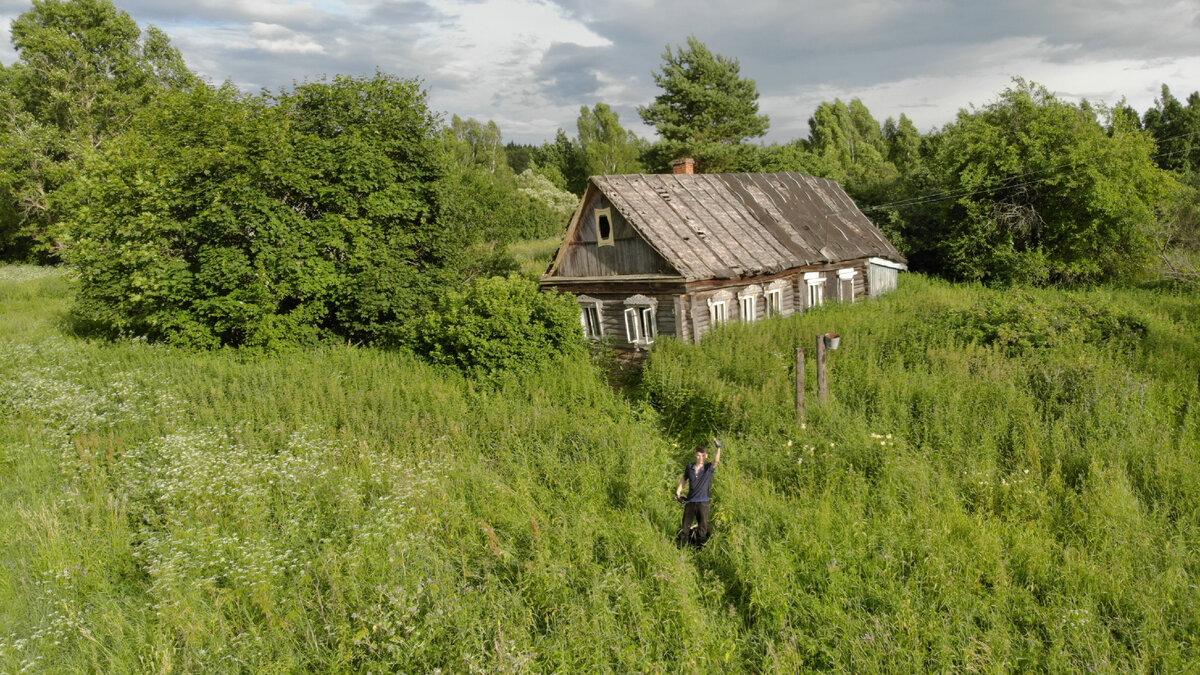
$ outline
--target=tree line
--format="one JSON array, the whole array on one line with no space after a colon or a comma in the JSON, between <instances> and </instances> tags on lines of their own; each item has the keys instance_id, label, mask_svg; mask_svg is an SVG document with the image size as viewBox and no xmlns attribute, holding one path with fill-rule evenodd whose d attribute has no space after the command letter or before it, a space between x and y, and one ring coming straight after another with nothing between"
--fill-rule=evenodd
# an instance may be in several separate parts
<instances>
[{"instance_id":1,"label":"tree line","mask_svg":"<svg viewBox=\"0 0 1200 675\"><path fill-rule=\"evenodd\" d=\"M763 145L770 118L759 112L757 87L735 60L712 52L696 37L666 50L654 79L662 92L637 113L659 133L653 143L624 128L616 112L603 102L581 108L574 135L561 130L545 144L505 143L498 124L431 112L419 82L382 73L307 81L276 92L251 94L198 79L162 30L142 27L109 0L38 0L11 25L18 61L0 69L0 254L6 259L70 264L80 276L75 319L84 329L202 347L313 344L334 340L413 347L436 359L470 367L483 357L517 363L570 342L571 313L555 308L524 280L495 281L517 270L505 247L516 240L559 235L591 175L666 171L674 158L693 157L700 172L797 171L838 180L919 269L951 278L1003 283L1068 284L1141 277L1155 264L1177 278L1188 278L1200 240L1195 196L1200 170L1200 94L1180 102L1164 87L1155 107L1141 115L1123 102L1111 107L1063 101L1038 85L1018 80L986 106L961 111L953 122L923 135L906 116L879 123L860 100L823 102L810 117L808 138ZM514 305L536 322L505 322ZM504 340L525 343L529 351L493 348Z\"/></svg>"}]
</instances>

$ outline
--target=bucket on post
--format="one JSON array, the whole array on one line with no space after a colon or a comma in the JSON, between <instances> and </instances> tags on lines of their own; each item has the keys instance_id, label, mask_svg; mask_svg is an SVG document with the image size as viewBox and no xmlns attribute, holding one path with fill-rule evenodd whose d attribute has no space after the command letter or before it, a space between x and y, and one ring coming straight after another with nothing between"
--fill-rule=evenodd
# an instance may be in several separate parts
<instances>
[{"instance_id":1,"label":"bucket on post","mask_svg":"<svg viewBox=\"0 0 1200 675\"><path fill-rule=\"evenodd\" d=\"M838 349L840 342L840 334L828 333L823 336L826 347L831 350L835 350Z\"/></svg>"}]
</instances>

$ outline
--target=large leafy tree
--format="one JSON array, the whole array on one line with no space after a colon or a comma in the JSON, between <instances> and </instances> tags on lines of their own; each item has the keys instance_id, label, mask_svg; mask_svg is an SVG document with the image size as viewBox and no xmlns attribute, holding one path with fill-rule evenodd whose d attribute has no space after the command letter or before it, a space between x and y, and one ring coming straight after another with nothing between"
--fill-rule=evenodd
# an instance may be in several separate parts
<instances>
[{"instance_id":1,"label":"large leafy tree","mask_svg":"<svg viewBox=\"0 0 1200 675\"><path fill-rule=\"evenodd\" d=\"M1173 96L1168 86L1163 83L1160 96L1155 102L1155 106L1146 112L1143 119L1145 129L1153 135L1158 145L1157 162L1163 168L1184 173L1200 172L1200 92L1193 92L1189 97L1186 105Z\"/></svg>"},{"instance_id":2,"label":"large leafy tree","mask_svg":"<svg viewBox=\"0 0 1200 675\"><path fill-rule=\"evenodd\" d=\"M1140 130L1115 127L1111 136L1093 112L1055 97L1042 87L1019 80L993 103L974 111L961 111L956 121L946 127L936 141L932 164L938 173L943 209L937 216L916 221L910 236L918 258L954 278L1004 282L1072 283L1135 275L1144 269L1153 252L1151 234L1159 217L1159 209L1179 187L1173 176L1154 165L1154 139Z\"/></svg>"},{"instance_id":3,"label":"large leafy tree","mask_svg":"<svg viewBox=\"0 0 1200 675\"><path fill-rule=\"evenodd\" d=\"M63 215L56 202L56 193L78 175L82 159L116 134L160 91L191 87L197 82L166 35L152 25L144 32L131 17L108 0L35 0L32 8L13 21L11 35L19 60L0 77L0 164L0 238L0 246L15 255L56 254L64 244L64 234L58 227Z\"/></svg>"},{"instance_id":4,"label":"large leafy tree","mask_svg":"<svg viewBox=\"0 0 1200 675\"><path fill-rule=\"evenodd\" d=\"M906 115L902 114L898 121L888 117L883 126L883 135L886 147L886 157L896 168L903 175L910 173L916 169L921 163L921 152L922 136L913 123Z\"/></svg>"},{"instance_id":5,"label":"large leafy tree","mask_svg":"<svg viewBox=\"0 0 1200 675\"><path fill-rule=\"evenodd\" d=\"M645 142L632 132L623 128L620 123L618 114L605 103L597 103L592 109L582 106L577 123L579 135L579 145L582 151L587 175L598 175L632 173L641 173L643 169L640 158L645 149Z\"/></svg>"},{"instance_id":6,"label":"large leafy tree","mask_svg":"<svg viewBox=\"0 0 1200 675\"><path fill-rule=\"evenodd\" d=\"M454 115L444 131L444 145L451 163L449 174L442 182L443 192L441 217L446 224L488 233L487 242L480 242L470 257L480 263L470 274L488 272L514 265L504 252L505 245L517 239L546 237L557 233L563 227L561 209L556 200L557 195L524 189L534 183L532 171L526 178L517 176L507 162L508 154L499 125L493 121L482 122Z\"/></svg>"},{"instance_id":7,"label":"large leafy tree","mask_svg":"<svg viewBox=\"0 0 1200 675\"><path fill-rule=\"evenodd\" d=\"M497 175L510 174L511 170L507 162L507 154L502 139L502 132L496 122L490 120L484 123L472 118L465 119L453 114L451 122L446 128L445 133L446 148L453 160L462 167L477 167L491 174Z\"/></svg>"},{"instance_id":8,"label":"large leafy tree","mask_svg":"<svg viewBox=\"0 0 1200 675\"><path fill-rule=\"evenodd\" d=\"M695 158L698 170L709 172L727 171L737 166L744 151L746 140L763 136L768 129L769 117L759 114L757 86L754 80L741 77L739 61L711 52L703 42L692 36L687 39L687 46L666 47L661 70L653 75L656 84L663 90L650 105L637 109L643 120L656 128L661 139L661 152L668 156Z\"/></svg>"},{"instance_id":9,"label":"large leafy tree","mask_svg":"<svg viewBox=\"0 0 1200 675\"><path fill-rule=\"evenodd\" d=\"M887 159L889 148L880 125L863 102L856 98L848 104L839 99L820 104L809 121L810 133L809 143L813 152L824 158L829 165L836 167L834 177L843 183L848 191L857 198L869 201L878 201L888 185L897 178L897 169Z\"/></svg>"},{"instance_id":10,"label":"large leafy tree","mask_svg":"<svg viewBox=\"0 0 1200 675\"><path fill-rule=\"evenodd\" d=\"M72 194L75 208L70 224L76 238L67 255L79 271L78 316L110 333L139 335L191 346L243 345L271 347L330 338L388 344L405 341L408 328L456 278L472 243L489 234L441 216L443 201L456 194L443 188L445 166L440 127L417 83L379 74L370 78L346 78L307 83L273 97L244 97L228 86L215 90L205 86L161 97L137 115L127 131L101 150Z\"/></svg>"}]
</instances>

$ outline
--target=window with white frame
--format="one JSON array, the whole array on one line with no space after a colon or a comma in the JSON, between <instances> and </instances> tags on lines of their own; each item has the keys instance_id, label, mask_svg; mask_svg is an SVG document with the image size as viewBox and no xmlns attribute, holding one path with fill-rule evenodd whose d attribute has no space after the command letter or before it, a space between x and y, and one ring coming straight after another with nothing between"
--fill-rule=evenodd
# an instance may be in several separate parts
<instances>
[{"instance_id":1,"label":"window with white frame","mask_svg":"<svg viewBox=\"0 0 1200 675\"><path fill-rule=\"evenodd\" d=\"M611 210L610 208L598 208L594 210L597 235L597 246L610 246L614 244L613 225Z\"/></svg>"},{"instance_id":2,"label":"window with white frame","mask_svg":"<svg viewBox=\"0 0 1200 675\"><path fill-rule=\"evenodd\" d=\"M579 297L581 309L581 323L585 338L592 340L599 340L603 338L603 328L600 301L584 296Z\"/></svg>"},{"instance_id":3,"label":"window with white frame","mask_svg":"<svg viewBox=\"0 0 1200 675\"><path fill-rule=\"evenodd\" d=\"M765 306L764 313L766 317L781 316L785 314L784 307L784 290L789 288L789 280L777 279L769 284L764 295Z\"/></svg>"},{"instance_id":4,"label":"window with white frame","mask_svg":"<svg viewBox=\"0 0 1200 675\"><path fill-rule=\"evenodd\" d=\"M756 298L753 294L740 297L741 320L744 322L753 322L756 318Z\"/></svg>"},{"instance_id":5,"label":"window with white frame","mask_svg":"<svg viewBox=\"0 0 1200 675\"><path fill-rule=\"evenodd\" d=\"M641 295L637 295L625 300L626 307L624 314L627 341L632 344L639 345L648 345L654 342L657 334L655 309L657 303L654 299Z\"/></svg>"},{"instance_id":6,"label":"window with white frame","mask_svg":"<svg viewBox=\"0 0 1200 675\"><path fill-rule=\"evenodd\" d=\"M709 331L726 322L728 318L728 304L734 297L733 292L727 289L722 289L709 296L706 301L709 309Z\"/></svg>"},{"instance_id":7,"label":"window with white frame","mask_svg":"<svg viewBox=\"0 0 1200 675\"><path fill-rule=\"evenodd\" d=\"M807 307L811 308L823 306L824 302L824 279L819 272L812 272L804 274L804 279L807 285L808 297Z\"/></svg>"},{"instance_id":8,"label":"window with white frame","mask_svg":"<svg viewBox=\"0 0 1200 675\"><path fill-rule=\"evenodd\" d=\"M767 290L765 297L765 316L770 317L782 315L783 297L783 292L781 288Z\"/></svg>"},{"instance_id":9,"label":"window with white frame","mask_svg":"<svg viewBox=\"0 0 1200 675\"><path fill-rule=\"evenodd\" d=\"M738 293L740 312L740 319L744 322L754 322L757 318L757 299L762 293L761 287L757 285L752 285L742 289Z\"/></svg>"},{"instance_id":10,"label":"window with white frame","mask_svg":"<svg viewBox=\"0 0 1200 675\"><path fill-rule=\"evenodd\" d=\"M722 300L709 302L710 316L710 323L713 327L725 323L727 316L726 305L726 301Z\"/></svg>"},{"instance_id":11,"label":"window with white frame","mask_svg":"<svg viewBox=\"0 0 1200 675\"><path fill-rule=\"evenodd\" d=\"M837 273L839 287L840 299L844 302L855 302L854 279L858 271L853 268L839 269Z\"/></svg>"}]
</instances>

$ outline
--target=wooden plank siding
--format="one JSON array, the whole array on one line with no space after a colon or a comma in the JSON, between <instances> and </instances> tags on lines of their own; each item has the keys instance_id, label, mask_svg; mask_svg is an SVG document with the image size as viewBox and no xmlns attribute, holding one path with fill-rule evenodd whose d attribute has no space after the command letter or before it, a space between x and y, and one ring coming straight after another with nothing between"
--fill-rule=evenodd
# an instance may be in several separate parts
<instances>
[{"instance_id":1,"label":"wooden plank siding","mask_svg":"<svg viewBox=\"0 0 1200 675\"><path fill-rule=\"evenodd\" d=\"M614 346L625 349L644 349L645 345L632 344L627 340L624 313L627 308L625 301L634 294L618 294L580 293L596 301L600 309L601 326L602 334L601 339L612 342ZM655 328L657 336L677 336L681 332L677 321L678 313L676 302L679 296L666 295L660 296L648 295L657 302L655 309ZM580 310L582 315L584 302L580 302Z\"/></svg>"},{"instance_id":2,"label":"wooden plank siding","mask_svg":"<svg viewBox=\"0 0 1200 675\"><path fill-rule=\"evenodd\" d=\"M593 277L650 274L667 274L675 273L667 261L642 239L619 211L614 208L602 194L594 193L593 199L581 212L577 239L567 245L558 273L564 277ZM596 210L610 208L610 220L613 231L613 245L599 246L596 224Z\"/></svg>"},{"instance_id":3,"label":"wooden plank siding","mask_svg":"<svg viewBox=\"0 0 1200 675\"><path fill-rule=\"evenodd\" d=\"M640 360L648 346L627 341L625 310L654 304L656 336L674 336L687 342L697 342L711 331L710 302L717 294L726 301L726 322L758 321L766 318L768 292L779 290L782 316L809 310L809 284L804 275L820 275L823 303L850 302L879 293L886 286L895 287L896 270L905 269L903 258L835 182L796 173L767 174L629 175L592 177L564 236L564 242L540 280L542 290L573 293L599 305L602 337L627 357ZM598 212L607 214L612 236L601 243L598 230ZM754 294L754 317L742 317L744 294ZM849 268L855 271L848 279L838 275Z\"/></svg>"}]
</instances>

